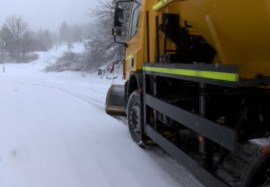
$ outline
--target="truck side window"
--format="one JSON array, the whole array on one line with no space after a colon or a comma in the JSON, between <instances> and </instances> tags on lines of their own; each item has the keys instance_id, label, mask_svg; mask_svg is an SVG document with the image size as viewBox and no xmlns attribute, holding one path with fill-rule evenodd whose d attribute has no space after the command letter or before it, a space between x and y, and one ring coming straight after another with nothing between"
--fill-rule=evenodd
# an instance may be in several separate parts
<instances>
[{"instance_id":1,"label":"truck side window","mask_svg":"<svg viewBox=\"0 0 270 187\"><path fill-rule=\"evenodd\" d=\"M132 15L130 25L129 39L132 39L137 32L138 22L139 13L140 9L139 6L140 8L140 0L136 0L138 1L134 2L131 14Z\"/></svg>"}]
</instances>

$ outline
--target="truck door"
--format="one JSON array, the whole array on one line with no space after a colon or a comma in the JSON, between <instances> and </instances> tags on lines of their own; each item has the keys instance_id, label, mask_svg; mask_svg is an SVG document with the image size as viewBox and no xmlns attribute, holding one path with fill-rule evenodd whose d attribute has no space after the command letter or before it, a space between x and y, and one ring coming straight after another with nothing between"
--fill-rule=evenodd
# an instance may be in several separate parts
<instances>
[{"instance_id":1,"label":"truck door","mask_svg":"<svg viewBox=\"0 0 270 187\"><path fill-rule=\"evenodd\" d=\"M143 57L142 50L142 36L143 32L142 31L142 13L142 9L141 0L135 0L132 7L130 14L129 25L128 40L127 45L128 43L128 46L126 50L125 61L125 74L124 76L128 79L130 75L130 73L142 68Z\"/></svg>"}]
</instances>

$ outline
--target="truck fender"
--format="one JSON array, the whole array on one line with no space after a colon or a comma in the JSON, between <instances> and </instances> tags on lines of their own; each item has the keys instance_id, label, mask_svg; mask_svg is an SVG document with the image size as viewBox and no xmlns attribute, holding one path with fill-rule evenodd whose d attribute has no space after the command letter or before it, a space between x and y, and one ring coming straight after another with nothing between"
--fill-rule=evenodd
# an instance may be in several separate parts
<instances>
[{"instance_id":1,"label":"truck fender","mask_svg":"<svg viewBox=\"0 0 270 187\"><path fill-rule=\"evenodd\" d=\"M131 93L135 90L138 90L140 94L141 93L143 92L143 72L144 71L140 70L135 72L130 76L127 87L127 96L129 97Z\"/></svg>"}]
</instances>

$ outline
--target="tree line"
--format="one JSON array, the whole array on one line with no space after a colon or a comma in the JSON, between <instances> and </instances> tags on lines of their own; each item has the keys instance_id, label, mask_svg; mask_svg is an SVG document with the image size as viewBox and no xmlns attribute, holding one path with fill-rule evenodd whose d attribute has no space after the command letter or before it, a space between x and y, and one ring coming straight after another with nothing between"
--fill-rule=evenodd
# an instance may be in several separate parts
<instances>
[{"instance_id":1,"label":"tree line","mask_svg":"<svg viewBox=\"0 0 270 187\"><path fill-rule=\"evenodd\" d=\"M45 30L41 29L37 31L33 31L25 20L20 16L12 16L7 18L4 24L0 28L0 63L8 61L18 62L22 62L36 60L32 58L38 58L34 52L41 51L46 51L50 49L55 45L65 42L74 42L81 41L88 37L87 29L88 25L83 25L79 26L75 25L70 25L65 22L63 22L59 29L59 33L53 33L47 29Z\"/></svg>"},{"instance_id":2,"label":"tree line","mask_svg":"<svg viewBox=\"0 0 270 187\"><path fill-rule=\"evenodd\" d=\"M113 39L112 32L113 23L114 19L114 12L117 0L103 0L99 1L99 5L94 9L90 10L89 14L91 19L95 18L95 20L91 22L91 30L89 27L87 40L84 41L85 45L85 52L81 53L75 53L71 50L67 51L54 63L46 67L45 71L55 71L59 72L68 70L71 71L80 71L93 72L97 71L99 67L103 66L112 67L113 64L118 64L118 68L120 66L124 57L124 46L115 43ZM60 28L60 36L64 41L66 37L70 39L76 39L76 34L72 33L72 29L70 32L62 32L66 30L66 23L63 23Z\"/></svg>"},{"instance_id":3,"label":"tree line","mask_svg":"<svg viewBox=\"0 0 270 187\"><path fill-rule=\"evenodd\" d=\"M56 63L46 69L49 71L63 71L67 70L78 71L96 71L101 66L107 64L109 65L122 63L122 60L124 56L124 46L114 43L112 32L114 12L117 0L102 0L97 7L89 12L91 19L96 18L90 22L89 18L89 25L70 25L66 22L64 22L60 25L58 35L47 30L32 31L27 23L19 16L15 16L9 17L0 29L0 61L16 61L14 62L30 61L34 58L33 54L37 51L46 51L52 48L54 45L65 42L70 44L79 41L84 41L85 45L85 52L78 54L76 54L70 50L64 53L62 57L58 59Z\"/></svg>"}]
</instances>

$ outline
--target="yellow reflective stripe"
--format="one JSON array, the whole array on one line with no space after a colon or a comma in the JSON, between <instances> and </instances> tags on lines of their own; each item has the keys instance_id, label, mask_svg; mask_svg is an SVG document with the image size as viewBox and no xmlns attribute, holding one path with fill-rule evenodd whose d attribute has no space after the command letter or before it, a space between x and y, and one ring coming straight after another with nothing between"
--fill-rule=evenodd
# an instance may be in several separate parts
<instances>
[{"instance_id":1,"label":"yellow reflective stripe","mask_svg":"<svg viewBox=\"0 0 270 187\"><path fill-rule=\"evenodd\" d=\"M144 67L143 69L144 71L148 71L162 73L168 74L185 76L194 77L205 78L210 79L227 81L232 82L237 82L238 80L238 74L234 73L221 72L207 71L192 70L184 69L172 69L168 68L150 67Z\"/></svg>"},{"instance_id":2,"label":"yellow reflective stripe","mask_svg":"<svg viewBox=\"0 0 270 187\"><path fill-rule=\"evenodd\" d=\"M156 4L152 7L152 10L156 11L157 10L169 3L173 1L171 0L162 0Z\"/></svg>"},{"instance_id":3,"label":"yellow reflective stripe","mask_svg":"<svg viewBox=\"0 0 270 187\"><path fill-rule=\"evenodd\" d=\"M125 59L125 60L129 60L133 58L133 54L128 55Z\"/></svg>"}]
</instances>

